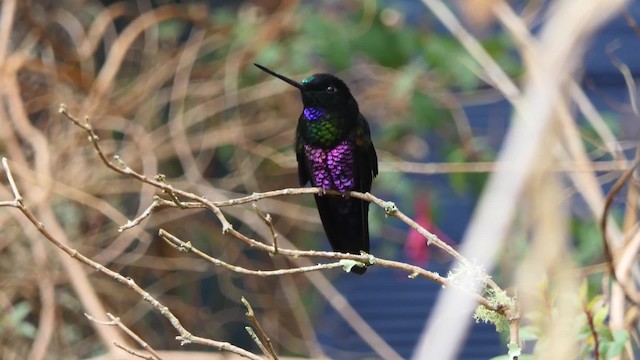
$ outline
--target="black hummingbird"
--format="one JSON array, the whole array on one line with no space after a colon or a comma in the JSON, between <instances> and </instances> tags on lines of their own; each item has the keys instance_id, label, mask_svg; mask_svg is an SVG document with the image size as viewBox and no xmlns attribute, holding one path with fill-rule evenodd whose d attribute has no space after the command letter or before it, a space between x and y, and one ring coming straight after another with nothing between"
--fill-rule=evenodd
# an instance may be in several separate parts
<instances>
[{"instance_id":1,"label":"black hummingbird","mask_svg":"<svg viewBox=\"0 0 640 360\"><path fill-rule=\"evenodd\" d=\"M312 186L328 190L370 192L373 178L378 174L378 164L376 152L371 140L369 125L359 110L358 104L343 81L333 75L324 73L311 75L299 83L258 64L253 64L264 71L284 81L300 90L304 109L299 118L296 132L295 147L300 185L303 186L310 182ZM325 232L334 251L357 254L361 251L369 252L368 210L369 203L356 198L315 195L315 200ZM353 266L352 271L361 275L366 271L365 267Z\"/></svg>"}]
</instances>

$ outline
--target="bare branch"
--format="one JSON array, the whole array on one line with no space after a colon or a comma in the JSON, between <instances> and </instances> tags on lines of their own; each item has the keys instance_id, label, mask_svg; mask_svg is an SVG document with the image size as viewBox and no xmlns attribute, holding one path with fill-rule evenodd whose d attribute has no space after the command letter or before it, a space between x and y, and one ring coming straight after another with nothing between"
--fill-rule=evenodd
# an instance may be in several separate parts
<instances>
[{"instance_id":1,"label":"bare branch","mask_svg":"<svg viewBox=\"0 0 640 360\"><path fill-rule=\"evenodd\" d=\"M428 244L432 244L442 249L464 266L470 266L468 260L460 255L457 251L400 211L393 202L385 201L370 194L352 191L345 194L333 190L327 191L321 188L290 188L254 194L240 198L219 202L212 202L205 198L183 190L177 189L165 183L164 179L150 179L146 176L137 172L125 165L119 167L109 162L100 147L98 138L87 120L86 124L82 124L73 117L67 110L65 105L61 104L59 112L78 126L86 131L92 144L98 155L105 165L116 172L133 177L142 182L153 186L169 194L176 194L194 201L199 204L179 201L167 202L163 200L162 205L184 208L191 208L204 207L213 212L222 225L222 232L240 240L252 247L273 253L275 248L250 238L235 230L220 210L221 207L254 202L264 198L286 195L311 194L325 194L337 196L342 196L346 195L376 204L384 210L386 215L395 217L408 225L426 238ZM321 257L331 259L353 260L361 263L395 268L408 272L410 278L423 277L443 285L467 292L454 283L436 273L428 271L419 267L400 262L382 259L377 259L367 253L359 255L317 251L302 251L279 248L278 252L288 256L294 256ZM487 299L478 294L473 294L478 302L487 308L509 317L516 316L512 309L498 308L490 303ZM255 274L261 273L228 264L220 260L208 257L203 253L198 255L218 265L224 266L233 271ZM167 241L175 242L182 251L194 251L190 243L180 241L176 238L169 237L167 231L160 234ZM500 289L489 276L484 276L482 281L493 289ZM316 265L302 271L319 270L329 265ZM290 269L283 271L297 272L301 271ZM338 267L335 263L329 267Z\"/></svg>"},{"instance_id":2,"label":"bare branch","mask_svg":"<svg viewBox=\"0 0 640 360\"><path fill-rule=\"evenodd\" d=\"M45 238L73 258L82 263L110 277L116 281L125 285L138 294L147 301L164 316L168 319L174 328L178 331L179 335L175 338L180 341L182 345L189 343L196 343L216 348L220 350L232 352L250 359L259 360L260 357L239 347L226 342L222 342L195 336L188 331L183 327L178 319L171 311L138 285L137 285L133 279L125 277L119 273L99 264L95 262L76 250L63 243L54 237L26 206L20 201L18 201L19 192L16 187L14 193L16 196L12 206L18 208ZM4 157L2 163L8 178L11 174L10 169ZM15 181L13 185L15 188Z\"/></svg>"},{"instance_id":3,"label":"bare branch","mask_svg":"<svg viewBox=\"0 0 640 360\"><path fill-rule=\"evenodd\" d=\"M273 225L272 219L270 214L264 214L259 208L256 203L253 203L252 206L255 211L258 215L264 222L269 228L272 238L273 246L274 250L273 255L276 255L278 252L278 248L277 239L278 235Z\"/></svg>"},{"instance_id":4,"label":"bare branch","mask_svg":"<svg viewBox=\"0 0 640 360\"><path fill-rule=\"evenodd\" d=\"M135 355L147 359L153 359L162 360L159 354L141 338L130 329L122 323L119 317L115 317L110 313L105 314L109 317L110 321L100 321L89 315L85 313L84 315L90 320L98 323L103 325L116 326L126 333L130 337L136 342L145 350L151 354L150 358L146 356L141 356L137 354L133 354ZM123 348L121 347L116 344L117 347ZM134 350L129 351L124 349L129 352Z\"/></svg>"},{"instance_id":5,"label":"bare branch","mask_svg":"<svg viewBox=\"0 0 640 360\"><path fill-rule=\"evenodd\" d=\"M241 300L247 309L246 315L250 322L257 331L257 337L261 340L257 342L265 354L272 359L277 360L278 358L272 343L268 336L258 321L252 308L250 304L246 298L242 297Z\"/></svg>"},{"instance_id":6,"label":"bare branch","mask_svg":"<svg viewBox=\"0 0 640 360\"><path fill-rule=\"evenodd\" d=\"M14 201L17 205L17 203L21 203L23 199L17 187L6 158L4 156L2 159L2 165L7 177L12 192L14 196Z\"/></svg>"},{"instance_id":7,"label":"bare branch","mask_svg":"<svg viewBox=\"0 0 640 360\"><path fill-rule=\"evenodd\" d=\"M182 252L191 252L215 265L224 267L229 270L243 274L262 276L275 276L321 270L342 267L342 263L338 262L325 264L320 264L311 266L299 267L289 269L271 270L252 270L242 267L230 264L206 254L192 245L191 242L185 242L173 235L163 229L159 229L159 236L175 249ZM303 256L304 252L296 250L286 250L297 253Z\"/></svg>"},{"instance_id":8,"label":"bare branch","mask_svg":"<svg viewBox=\"0 0 640 360\"><path fill-rule=\"evenodd\" d=\"M152 355L147 355L139 353L123 345L116 341L113 341L113 344L117 347L130 354L137 357L148 360L153 360L160 359Z\"/></svg>"}]
</instances>

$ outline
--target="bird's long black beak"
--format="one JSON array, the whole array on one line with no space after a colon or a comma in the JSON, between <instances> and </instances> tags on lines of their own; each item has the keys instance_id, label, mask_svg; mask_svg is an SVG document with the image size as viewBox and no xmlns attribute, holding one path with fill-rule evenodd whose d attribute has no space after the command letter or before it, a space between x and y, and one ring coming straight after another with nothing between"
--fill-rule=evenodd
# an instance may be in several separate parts
<instances>
[{"instance_id":1,"label":"bird's long black beak","mask_svg":"<svg viewBox=\"0 0 640 360\"><path fill-rule=\"evenodd\" d=\"M254 65L263 71L286 82L287 83L303 91L304 89L301 83L298 82L279 74L261 65L254 63Z\"/></svg>"}]
</instances>

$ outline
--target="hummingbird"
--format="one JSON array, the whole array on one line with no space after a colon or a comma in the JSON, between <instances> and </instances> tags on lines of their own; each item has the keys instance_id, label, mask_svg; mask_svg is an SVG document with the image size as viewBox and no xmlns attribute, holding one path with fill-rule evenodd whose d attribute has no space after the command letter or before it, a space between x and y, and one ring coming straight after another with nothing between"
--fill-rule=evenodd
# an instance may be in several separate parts
<instances>
[{"instance_id":1,"label":"hummingbird","mask_svg":"<svg viewBox=\"0 0 640 360\"><path fill-rule=\"evenodd\" d=\"M358 104L345 83L334 75L323 73L314 74L299 82L286 77L258 64L254 64L259 69L299 89L303 105L303 110L298 121L294 145L298 167L299 186L304 186L308 183L323 190L334 190L344 193L350 191L367 192L371 190L372 180L378 173L378 164L377 155L372 142L368 122L360 112ZM336 252L358 254L362 251L368 253L370 248L368 225L369 202L346 196L339 197L314 195L323 227L332 248ZM351 270L359 275L365 273L366 267L353 266Z\"/></svg>"}]
</instances>

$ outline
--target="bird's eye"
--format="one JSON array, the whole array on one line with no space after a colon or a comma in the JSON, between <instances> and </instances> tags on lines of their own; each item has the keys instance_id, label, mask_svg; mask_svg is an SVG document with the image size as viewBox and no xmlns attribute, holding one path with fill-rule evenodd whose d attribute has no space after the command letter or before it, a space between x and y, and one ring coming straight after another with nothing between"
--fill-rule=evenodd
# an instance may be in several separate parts
<instances>
[{"instance_id":1,"label":"bird's eye","mask_svg":"<svg viewBox=\"0 0 640 360\"><path fill-rule=\"evenodd\" d=\"M326 88L326 92L331 93L335 93L337 91L335 87L333 86L329 86Z\"/></svg>"}]
</instances>

